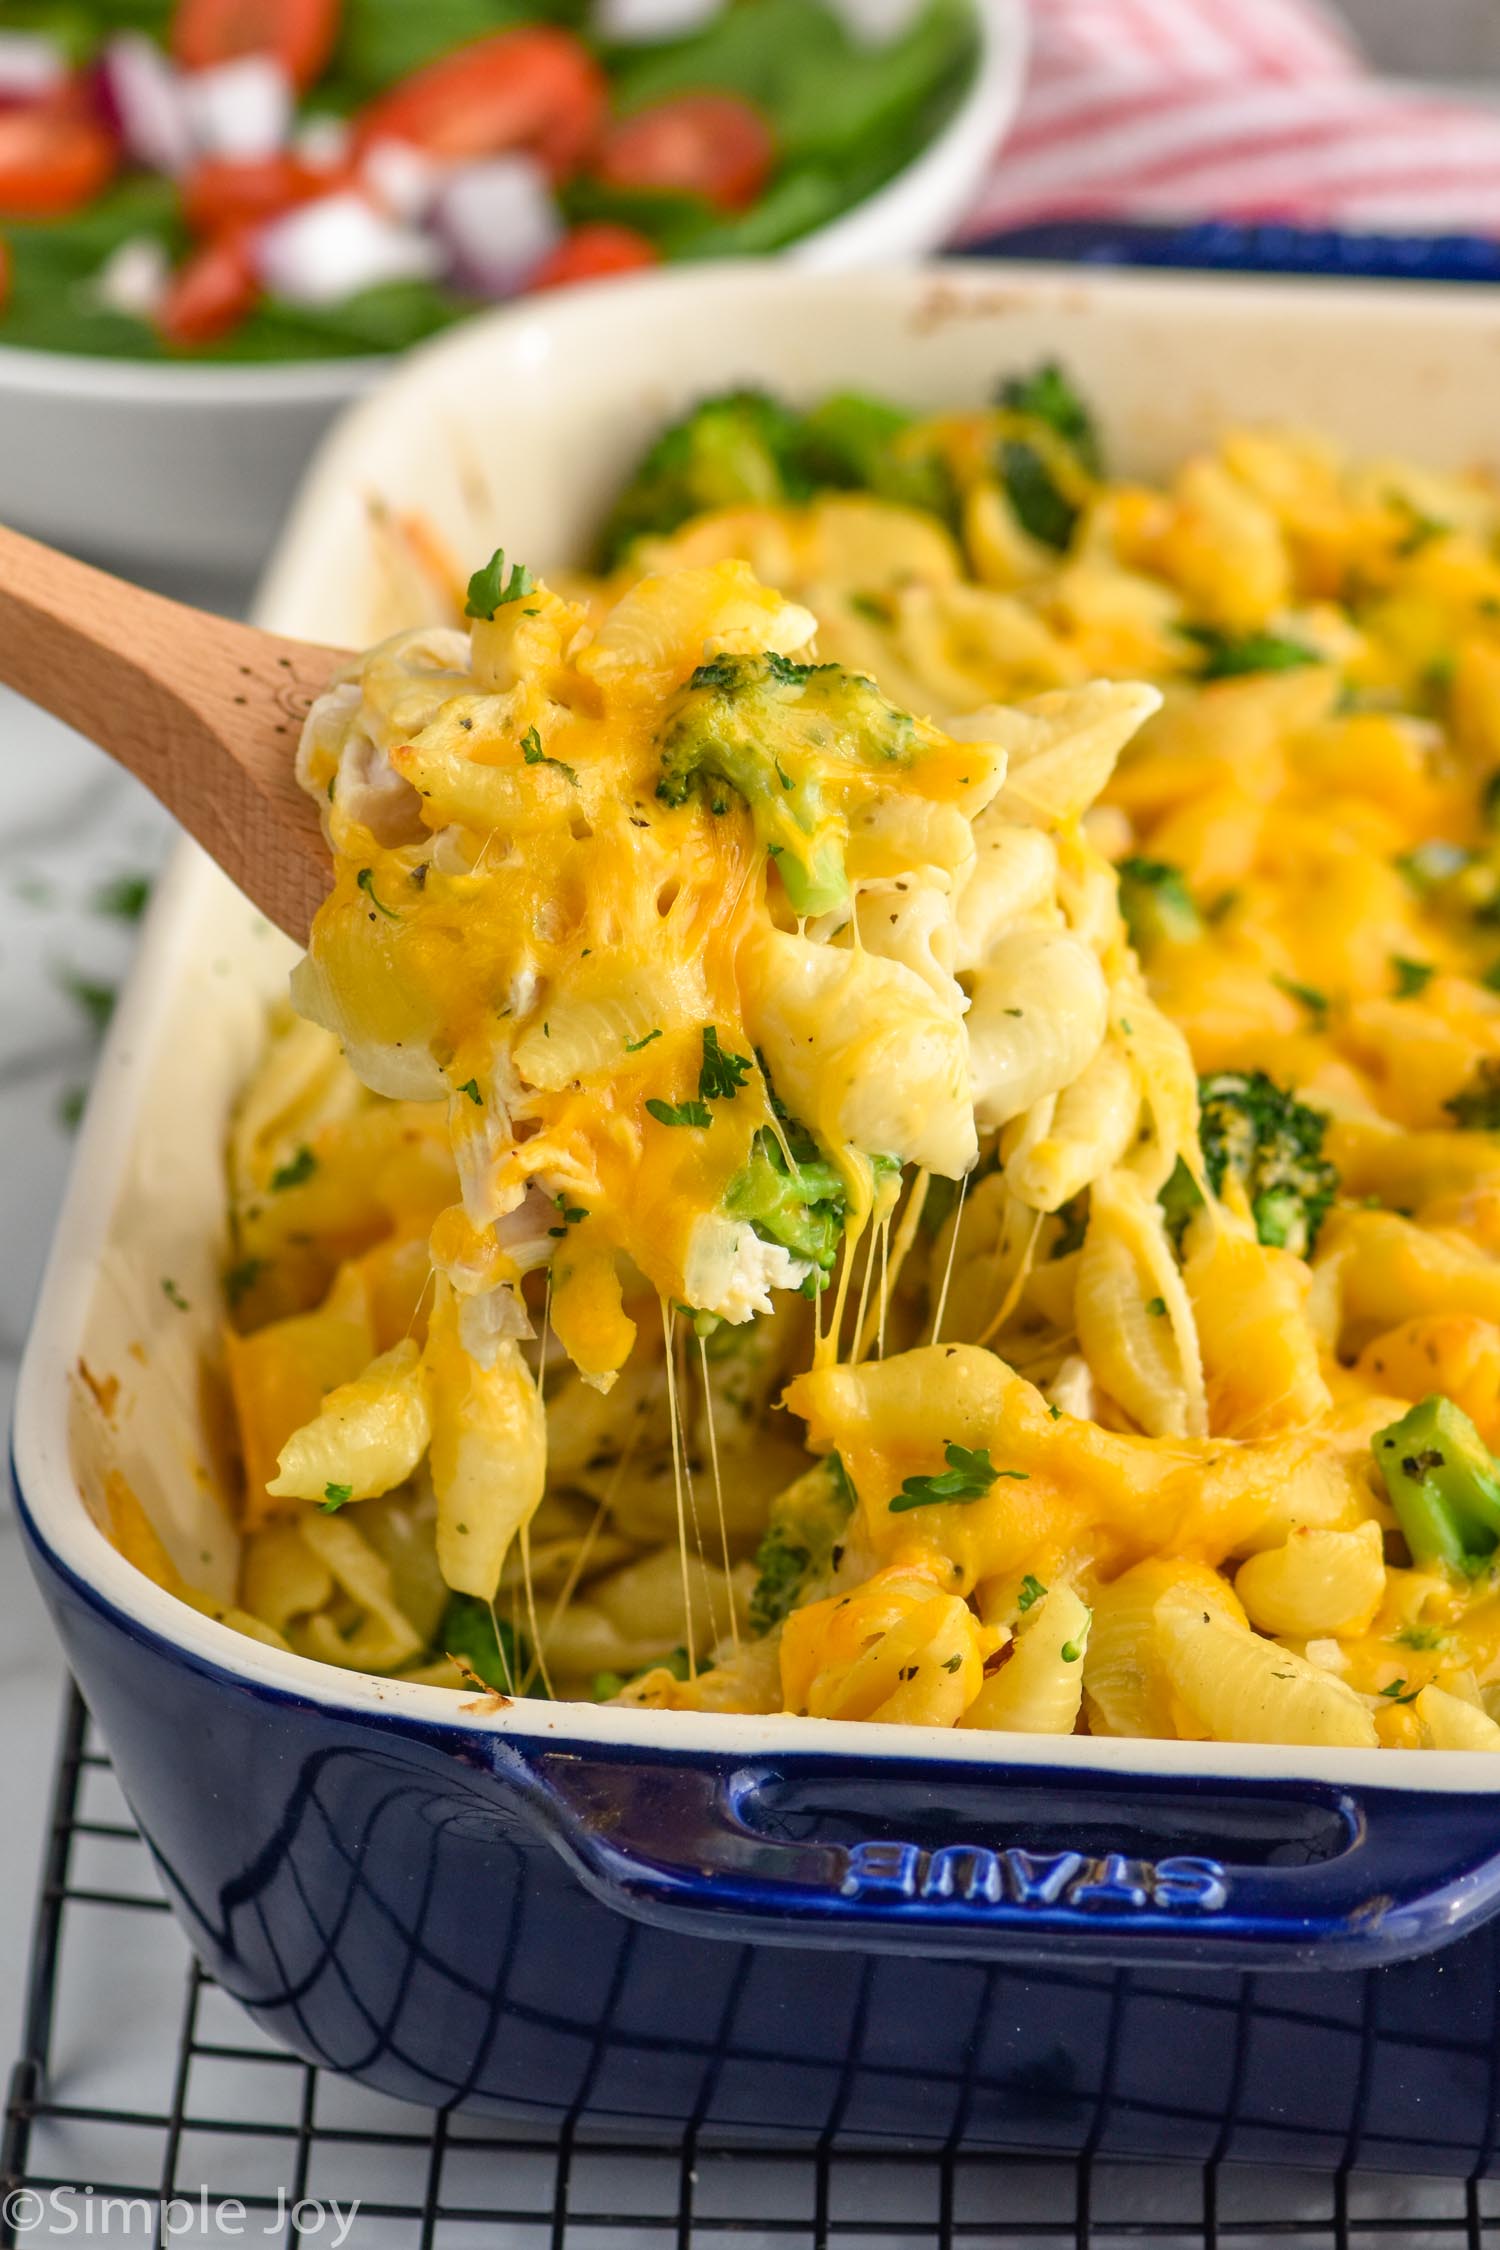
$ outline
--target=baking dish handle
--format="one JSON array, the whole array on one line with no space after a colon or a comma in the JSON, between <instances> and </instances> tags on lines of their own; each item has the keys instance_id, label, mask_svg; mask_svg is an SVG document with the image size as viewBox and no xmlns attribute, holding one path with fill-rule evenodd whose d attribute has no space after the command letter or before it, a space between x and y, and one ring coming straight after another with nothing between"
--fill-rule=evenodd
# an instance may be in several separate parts
<instances>
[{"instance_id":1,"label":"baking dish handle","mask_svg":"<svg viewBox=\"0 0 1500 2250\"><path fill-rule=\"evenodd\" d=\"M975 1957L1038 1953L1215 1965L1366 1968L1450 1941L1500 1906L1500 1798L1491 1794L1355 1787L1262 1777L1090 1773L1030 1766L935 1769L933 1761L739 1761L523 1744L488 1736L494 1774L514 1807L514 1788L592 1893L619 1910L696 1935Z\"/></svg>"}]
</instances>

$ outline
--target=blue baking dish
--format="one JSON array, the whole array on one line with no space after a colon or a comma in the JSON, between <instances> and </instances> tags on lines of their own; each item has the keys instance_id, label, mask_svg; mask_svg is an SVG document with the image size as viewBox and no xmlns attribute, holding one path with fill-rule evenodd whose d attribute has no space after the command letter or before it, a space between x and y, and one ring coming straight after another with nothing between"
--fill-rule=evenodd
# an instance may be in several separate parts
<instances>
[{"instance_id":1,"label":"blue baking dish","mask_svg":"<svg viewBox=\"0 0 1500 2250\"><path fill-rule=\"evenodd\" d=\"M218 1318L224 1124L288 960L283 944L197 853L185 848L159 898L96 1087L21 1379L12 1460L26 1547L173 1906L213 1976L294 2051L407 2099L515 2115L757 2136L816 2136L1472 2174L1489 2168L1500 2111L1500 1771L1475 1756L968 1735L471 1698L319 1666L239 1636L147 1580L104 1537L112 1479L123 1479L186 1577L228 1599L236 1560L202 1371ZM1500 312L1471 293L1424 292L1420 327L1392 295L1017 274L979 267L817 282L777 272L695 275L484 322L440 343L355 414L321 459L261 607L267 622L336 642L370 638L421 601L381 543L386 526L419 502L461 552L501 533L545 567L577 543L587 507L651 423L685 396L735 377L827 388L882 367L888 389L923 401L970 397L994 368L1057 352L1101 398L1112 441L1148 468L1251 400L1303 415L1362 367L1384 371L1340 413L1358 442L1478 449ZM477 474L497 395L520 403L495 492ZM1422 428L1436 385L1447 401L1441 441Z\"/></svg>"}]
</instances>

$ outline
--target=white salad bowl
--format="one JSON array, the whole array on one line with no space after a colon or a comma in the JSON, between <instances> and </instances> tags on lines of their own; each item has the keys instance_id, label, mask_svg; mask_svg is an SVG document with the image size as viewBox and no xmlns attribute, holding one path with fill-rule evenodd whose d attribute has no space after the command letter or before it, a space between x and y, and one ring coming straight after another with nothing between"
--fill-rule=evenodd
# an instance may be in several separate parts
<instances>
[{"instance_id":1,"label":"white salad bowl","mask_svg":"<svg viewBox=\"0 0 1500 2250\"><path fill-rule=\"evenodd\" d=\"M1013 1736L489 1699L340 1671L244 1638L144 1578L104 1537L108 1476L123 1476L182 1574L222 1601L233 1592L236 1547L199 1371L220 1322L224 1127L290 954L203 857L186 846L158 901L94 1091L19 1385L13 1471L29 1552L176 1910L219 1981L298 2051L411 2098L597 2119L1006 2145L1204 2156L1467 2172L1486 2161L1500 2126L1500 1761L1469 1755ZM1471 292L1098 278L969 264L823 280L778 267L704 269L522 306L458 329L413 357L325 442L285 534L258 609L268 627L353 646L411 620L416 591L376 527L419 513L465 562L501 544L540 571L576 558L641 441L704 390L758 381L802 400L858 384L921 407L973 404L1004 374L1055 356L1093 400L1111 460L1149 476L1243 418L1316 422L1364 452L1404 449L1449 466L1490 449L1500 302ZM1440 2116L1407 2072L1442 2070Z\"/></svg>"},{"instance_id":2,"label":"white salad bowl","mask_svg":"<svg viewBox=\"0 0 1500 2250\"><path fill-rule=\"evenodd\" d=\"M216 592L244 584L261 565L313 447L338 410L372 387L391 366L389 355L277 364L171 364L104 359L0 346L0 520L77 552L160 574L206 573ZM1025 71L1026 17L1022 0L973 0L979 49L968 88L944 127L910 164L862 203L787 248L787 261L822 274L926 253L942 245L968 210L1017 109Z\"/></svg>"}]
</instances>

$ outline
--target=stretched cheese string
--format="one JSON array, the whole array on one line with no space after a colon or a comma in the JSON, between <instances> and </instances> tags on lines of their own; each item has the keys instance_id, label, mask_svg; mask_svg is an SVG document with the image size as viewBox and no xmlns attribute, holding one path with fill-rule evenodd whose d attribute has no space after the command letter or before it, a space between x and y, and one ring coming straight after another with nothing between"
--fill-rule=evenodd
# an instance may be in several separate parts
<instances>
[{"instance_id":1,"label":"stretched cheese string","mask_svg":"<svg viewBox=\"0 0 1500 2250\"><path fill-rule=\"evenodd\" d=\"M919 1168L913 1180L891 1252L888 1266L883 1265L880 1300L877 1308L879 1340L879 1356L884 1357L884 1336L887 1305L891 1294L899 1284L900 1274L916 1236L930 1185L931 1173ZM867 1325L858 1337L853 1357L857 1365L868 1352L872 1338Z\"/></svg>"},{"instance_id":2,"label":"stretched cheese string","mask_svg":"<svg viewBox=\"0 0 1500 2250\"><path fill-rule=\"evenodd\" d=\"M854 1335L851 1349L857 1348L858 1340L865 1327L877 1249L884 1244L888 1232L889 1212L883 1214L870 1234L854 1327Z\"/></svg>"},{"instance_id":3,"label":"stretched cheese string","mask_svg":"<svg viewBox=\"0 0 1500 2250\"><path fill-rule=\"evenodd\" d=\"M675 1314L665 1298L660 1298L672 1449L674 1495L676 1508L687 1661L690 1682L696 1680L695 1640L687 1538L682 1435L678 1418L674 1355Z\"/></svg>"},{"instance_id":4,"label":"stretched cheese string","mask_svg":"<svg viewBox=\"0 0 1500 2250\"><path fill-rule=\"evenodd\" d=\"M1032 1269L1041 1225L1044 1213L1033 1213L1028 1235L1018 1267L997 1310L978 1339L979 1346L988 1345L1012 1314Z\"/></svg>"},{"instance_id":5,"label":"stretched cheese string","mask_svg":"<svg viewBox=\"0 0 1500 2250\"><path fill-rule=\"evenodd\" d=\"M939 1341L960 1233L964 1217L967 1180L967 1174L960 1182L953 1229L940 1292L933 1320L930 1342L935 1345Z\"/></svg>"},{"instance_id":6,"label":"stretched cheese string","mask_svg":"<svg viewBox=\"0 0 1500 2250\"><path fill-rule=\"evenodd\" d=\"M537 1616L530 1550L530 1517L521 1525L520 1546L528 1628L537 1666L548 1699L555 1699ZM552 1275L550 1265L546 1277L537 1371L537 1390L539 1406L545 1407L546 1353L549 1339Z\"/></svg>"},{"instance_id":7,"label":"stretched cheese string","mask_svg":"<svg viewBox=\"0 0 1500 2250\"><path fill-rule=\"evenodd\" d=\"M705 1338L701 1335L697 1338L703 1388L704 1414L708 1435L711 1469L726 1584L731 1580L731 1563L718 1448L713 1396L710 1384ZM735 1655L739 1655L740 1639L732 1585L728 1597L731 1638Z\"/></svg>"}]
</instances>

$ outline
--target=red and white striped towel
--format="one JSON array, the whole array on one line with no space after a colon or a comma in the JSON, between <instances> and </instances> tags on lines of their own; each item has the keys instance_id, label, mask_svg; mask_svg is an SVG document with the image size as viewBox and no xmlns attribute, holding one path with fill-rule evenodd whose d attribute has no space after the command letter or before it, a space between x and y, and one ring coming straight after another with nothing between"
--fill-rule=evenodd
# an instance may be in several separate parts
<instances>
[{"instance_id":1,"label":"red and white striped towel","mask_svg":"<svg viewBox=\"0 0 1500 2250\"><path fill-rule=\"evenodd\" d=\"M1026 100L966 234L974 236L1048 220L1094 216L1162 222L1217 218L1395 230L1500 232L1500 110L1372 76L1349 31L1319 0L1031 0L1033 51Z\"/></svg>"}]
</instances>

